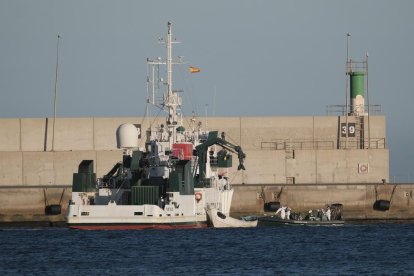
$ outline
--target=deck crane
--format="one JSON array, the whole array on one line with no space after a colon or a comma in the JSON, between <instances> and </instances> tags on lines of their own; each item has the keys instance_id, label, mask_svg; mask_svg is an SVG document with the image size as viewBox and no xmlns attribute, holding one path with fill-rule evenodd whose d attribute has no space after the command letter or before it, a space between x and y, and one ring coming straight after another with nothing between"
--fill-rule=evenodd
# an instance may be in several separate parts
<instances>
[{"instance_id":1,"label":"deck crane","mask_svg":"<svg viewBox=\"0 0 414 276\"><path fill-rule=\"evenodd\" d=\"M198 170L198 177L199 181L203 181L206 177L206 168L208 149L210 146L217 145L221 146L225 150L219 151L217 158L218 160L219 168L221 163L223 167L231 167L231 155L226 153L226 149L238 155L239 164L237 170L245 170L244 161L246 156L241 147L233 144L225 140L224 132L222 133L221 138L218 135L218 131L210 131L208 135L207 140L203 143L197 146L196 147L197 154L198 158Z\"/></svg>"}]
</instances>

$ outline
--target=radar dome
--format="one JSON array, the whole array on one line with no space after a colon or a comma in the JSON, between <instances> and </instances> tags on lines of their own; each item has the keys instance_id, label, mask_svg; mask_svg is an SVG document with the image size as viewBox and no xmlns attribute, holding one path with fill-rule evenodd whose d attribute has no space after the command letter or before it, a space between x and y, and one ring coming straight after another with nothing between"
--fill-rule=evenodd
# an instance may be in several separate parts
<instances>
[{"instance_id":1,"label":"radar dome","mask_svg":"<svg viewBox=\"0 0 414 276\"><path fill-rule=\"evenodd\" d=\"M116 133L117 139L117 147L120 148L137 148L138 146L138 142L139 132L136 126L132 124L127 123L119 126Z\"/></svg>"}]
</instances>

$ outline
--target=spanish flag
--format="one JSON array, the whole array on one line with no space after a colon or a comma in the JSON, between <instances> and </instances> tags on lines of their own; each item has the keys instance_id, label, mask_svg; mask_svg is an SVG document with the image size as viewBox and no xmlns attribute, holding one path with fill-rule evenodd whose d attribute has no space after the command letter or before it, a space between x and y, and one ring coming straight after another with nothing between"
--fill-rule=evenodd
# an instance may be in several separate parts
<instances>
[{"instance_id":1,"label":"spanish flag","mask_svg":"<svg viewBox=\"0 0 414 276\"><path fill-rule=\"evenodd\" d=\"M196 67L190 66L189 68L189 72L192 73L197 73L201 71L200 69Z\"/></svg>"}]
</instances>

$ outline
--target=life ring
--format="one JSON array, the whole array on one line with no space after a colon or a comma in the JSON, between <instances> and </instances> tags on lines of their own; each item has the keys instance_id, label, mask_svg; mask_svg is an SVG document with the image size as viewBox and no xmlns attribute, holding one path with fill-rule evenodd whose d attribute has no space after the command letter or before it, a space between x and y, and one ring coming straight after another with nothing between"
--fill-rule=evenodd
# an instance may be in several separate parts
<instances>
[{"instance_id":1,"label":"life ring","mask_svg":"<svg viewBox=\"0 0 414 276\"><path fill-rule=\"evenodd\" d=\"M195 198L197 201L197 202L201 200L202 198L202 193L200 192L196 192L195 194Z\"/></svg>"},{"instance_id":2,"label":"life ring","mask_svg":"<svg viewBox=\"0 0 414 276\"><path fill-rule=\"evenodd\" d=\"M363 173L369 172L368 171L368 165L367 164L364 164L360 165L360 172Z\"/></svg>"}]
</instances>

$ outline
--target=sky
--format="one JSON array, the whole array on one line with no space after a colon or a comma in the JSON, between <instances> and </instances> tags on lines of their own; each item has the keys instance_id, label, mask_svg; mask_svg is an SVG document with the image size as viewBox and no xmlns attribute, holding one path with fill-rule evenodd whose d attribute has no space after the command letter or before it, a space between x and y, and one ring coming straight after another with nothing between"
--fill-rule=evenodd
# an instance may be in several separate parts
<instances>
[{"instance_id":1,"label":"sky","mask_svg":"<svg viewBox=\"0 0 414 276\"><path fill-rule=\"evenodd\" d=\"M414 182L414 125L413 120L414 86L412 80L414 73L414 16L414 1L352 0L346 1L266 0L211 0L207 1L177 0L126 1L88 0L63 1L59 0L0 0L0 118L36 118L53 117L53 108L57 39L59 33L59 73L57 89L57 117L119 117L144 115L146 98L147 58L165 57L165 48L158 43L158 38L165 36L168 21L173 22L173 36L182 43L174 45L173 56L184 56L185 66L174 66L174 89L183 90L184 114L189 116L193 111L200 116L279 116L326 116L326 105L345 104L346 79L345 72L347 32L351 33L349 40L349 52L352 60L363 60L369 52L369 85L370 103L381 105L382 114L386 116L388 145L390 150L390 181ZM186 69L191 65L200 68L200 73L190 75Z\"/></svg>"}]
</instances>

